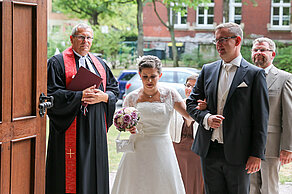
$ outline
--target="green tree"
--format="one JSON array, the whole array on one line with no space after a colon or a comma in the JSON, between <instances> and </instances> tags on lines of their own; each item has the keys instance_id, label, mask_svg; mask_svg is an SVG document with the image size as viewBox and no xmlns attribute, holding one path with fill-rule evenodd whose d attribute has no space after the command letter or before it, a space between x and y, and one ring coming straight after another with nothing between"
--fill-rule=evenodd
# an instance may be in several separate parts
<instances>
[{"instance_id":1,"label":"green tree","mask_svg":"<svg viewBox=\"0 0 292 194\"><path fill-rule=\"evenodd\" d=\"M132 49L126 46L126 45L121 43L124 39L123 34L121 34L119 30L113 29L109 29L109 33L103 33L100 27L96 26L94 28L93 26L94 32L94 38L91 49L91 52L103 54L107 61L111 64L113 69L117 68L119 65L125 67L123 68L127 68L132 60L133 55L129 54L131 50Z\"/></svg>"},{"instance_id":2,"label":"green tree","mask_svg":"<svg viewBox=\"0 0 292 194\"><path fill-rule=\"evenodd\" d=\"M173 62L173 66L177 67L178 65L179 67L177 49L176 44L174 28L175 18L176 15L179 11L184 16L187 10L186 8L195 8L200 4L204 3L208 3L211 1L209 0L162 0L164 1L158 0L152 0L154 11L157 16L162 24L169 30L171 37L172 46ZM167 21L164 21L161 16L158 12L156 7L156 3L160 3L164 5L166 7L167 11ZM171 10L173 14L171 14Z\"/></svg>"},{"instance_id":3,"label":"green tree","mask_svg":"<svg viewBox=\"0 0 292 194\"><path fill-rule=\"evenodd\" d=\"M60 29L54 30L55 29L49 30L49 31L47 43L47 57L50 58L55 54L57 48L60 52L61 52L71 45L70 40L71 28L66 28L66 30L65 31Z\"/></svg>"},{"instance_id":4,"label":"green tree","mask_svg":"<svg viewBox=\"0 0 292 194\"><path fill-rule=\"evenodd\" d=\"M136 15L133 17L126 14L119 18L123 18L125 22L128 18L135 19L135 26L138 30L138 55L141 56L143 55L143 44L144 46L143 37L143 0L54 0L53 5L56 9L66 14L83 19L88 19L91 24L95 26L96 25L102 25L102 20L108 16L113 17L117 17L122 16L117 13L117 9L122 9L126 12L130 11L128 4L137 4ZM116 23L112 24L105 24L111 26L116 29L120 23ZM130 25L134 24L131 21Z\"/></svg>"},{"instance_id":5,"label":"green tree","mask_svg":"<svg viewBox=\"0 0 292 194\"><path fill-rule=\"evenodd\" d=\"M121 1L113 0L54 0L53 5L60 11L66 14L83 19L88 19L91 24L94 25L98 25L99 23L99 17L101 17L104 15L111 15L116 14L114 10L110 9L112 5L131 2L133 0L119 0Z\"/></svg>"},{"instance_id":6,"label":"green tree","mask_svg":"<svg viewBox=\"0 0 292 194\"><path fill-rule=\"evenodd\" d=\"M137 43L138 41L137 48L138 56L142 56L144 55L143 51L144 43L143 24L143 0L136 0L137 4L137 24L138 34L138 38Z\"/></svg>"},{"instance_id":7,"label":"green tree","mask_svg":"<svg viewBox=\"0 0 292 194\"><path fill-rule=\"evenodd\" d=\"M102 27L108 27L108 29L120 31L121 34L125 36L128 34L129 35L131 34L137 36L137 29L136 16L137 14L136 5L132 3L127 3L129 4L123 4L123 7L118 4L112 4L109 8L109 9L114 10L115 14L111 15L112 14L105 14L100 17L99 25L97 26Z\"/></svg>"}]
</instances>

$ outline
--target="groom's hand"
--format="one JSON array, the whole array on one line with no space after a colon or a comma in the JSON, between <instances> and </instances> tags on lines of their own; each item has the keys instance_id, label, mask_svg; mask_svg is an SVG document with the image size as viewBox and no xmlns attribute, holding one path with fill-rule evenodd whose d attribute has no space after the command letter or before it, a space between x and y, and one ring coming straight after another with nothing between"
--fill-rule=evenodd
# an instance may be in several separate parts
<instances>
[{"instance_id":1,"label":"groom's hand","mask_svg":"<svg viewBox=\"0 0 292 194\"><path fill-rule=\"evenodd\" d=\"M261 166L261 159L256 157L250 156L248 159L245 170L249 171L247 173L249 174L254 173L260 170Z\"/></svg>"},{"instance_id":2,"label":"groom's hand","mask_svg":"<svg viewBox=\"0 0 292 194\"><path fill-rule=\"evenodd\" d=\"M223 119L226 119L221 115L212 115L208 117L208 123L209 127L213 128L214 129L219 128L220 124L221 125L223 121Z\"/></svg>"}]
</instances>

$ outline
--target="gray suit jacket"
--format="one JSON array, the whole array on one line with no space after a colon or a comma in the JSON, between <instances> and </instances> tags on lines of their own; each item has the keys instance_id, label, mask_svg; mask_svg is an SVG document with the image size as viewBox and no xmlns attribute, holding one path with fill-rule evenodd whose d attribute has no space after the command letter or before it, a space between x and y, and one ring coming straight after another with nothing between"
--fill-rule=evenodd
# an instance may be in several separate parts
<instances>
[{"instance_id":1,"label":"gray suit jacket","mask_svg":"<svg viewBox=\"0 0 292 194\"><path fill-rule=\"evenodd\" d=\"M292 117L291 119L292 111L292 74L286 72L279 69L273 66L267 76L267 85L269 93L269 104L270 110L268 126L268 135L266 149L266 158L272 158L279 157L280 150L287 150L292 151Z\"/></svg>"}]
</instances>

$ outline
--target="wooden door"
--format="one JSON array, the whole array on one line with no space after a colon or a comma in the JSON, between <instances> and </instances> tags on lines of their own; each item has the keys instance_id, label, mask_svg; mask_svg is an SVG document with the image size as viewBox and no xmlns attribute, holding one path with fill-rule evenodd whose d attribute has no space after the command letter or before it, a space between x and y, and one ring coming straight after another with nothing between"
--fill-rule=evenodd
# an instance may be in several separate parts
<instances>
[{"instance_id":1,"label":"wooden door","mask_svg":"<svg viewBox=\"0 0 292 194\"><path fill-rule=\"evenodd\" d=\"M42 92L46 93L46 85L47 21L47 4L46 0L19 0L15 1L9 0L0 0L1 17L0 64L1 62L0 77L0 145L1 149L0 160L0 194L29 194L31 193L40 194L44 193L45 167L45 121L45 117L40 117L38 110L39 97Z\"/></svg>"}]
</instances>

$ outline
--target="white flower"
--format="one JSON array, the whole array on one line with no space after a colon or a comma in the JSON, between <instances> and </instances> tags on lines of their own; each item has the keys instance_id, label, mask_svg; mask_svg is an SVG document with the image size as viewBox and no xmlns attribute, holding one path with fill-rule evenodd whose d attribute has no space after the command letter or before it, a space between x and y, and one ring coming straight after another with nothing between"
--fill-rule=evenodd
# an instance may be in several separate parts
<instances>
[{"instance_id":1,"label":"white flower","mask_svg":"<svg viewBox=\"0 0 292 194\"><path fill-rule=\"evenodd\" d=\"M124 113L127 114L131 114L133 111L137 110L133 107L127 107L126 109L125 107Z\"/></svg>"},{"instance_id":2,"label":"white flower","mask_svg":"<svg viewBox=\"0 0 292 194\"><path fill-rule=\"evenodd\" d=\"M122 124L123 122L123 117L119 117L117 120L117 124L118 123Z\"/></svg>"}]
</instances>

